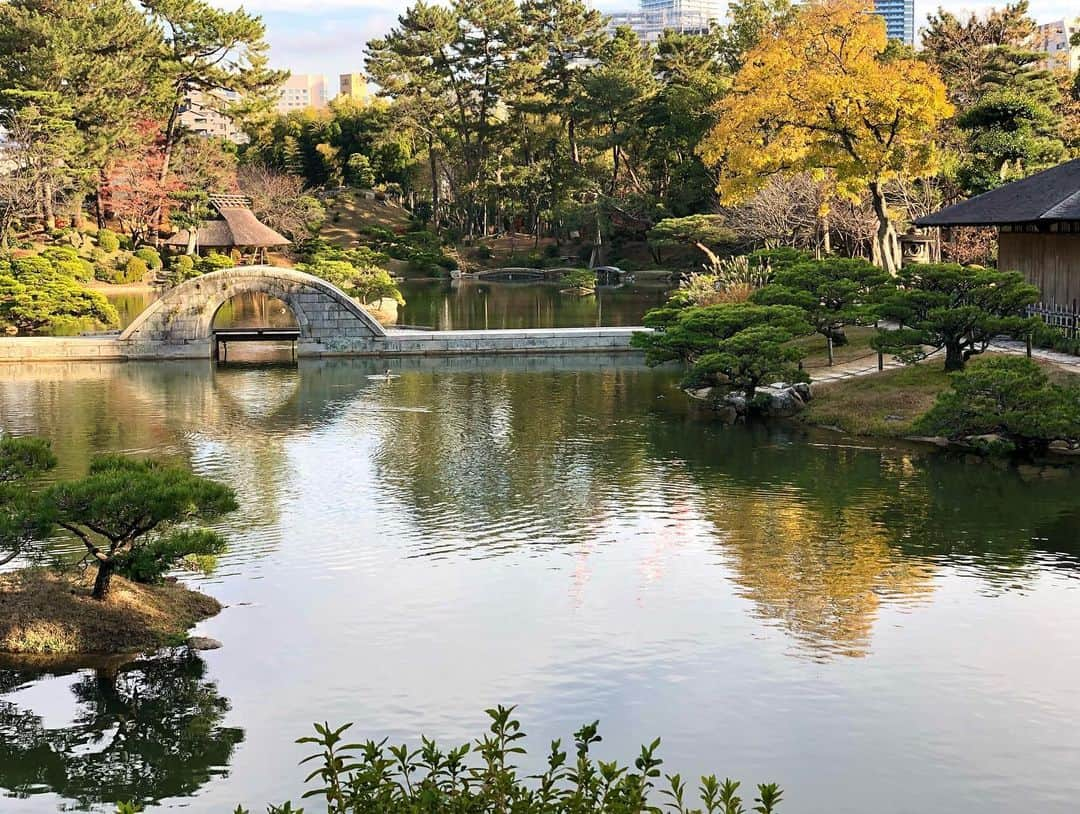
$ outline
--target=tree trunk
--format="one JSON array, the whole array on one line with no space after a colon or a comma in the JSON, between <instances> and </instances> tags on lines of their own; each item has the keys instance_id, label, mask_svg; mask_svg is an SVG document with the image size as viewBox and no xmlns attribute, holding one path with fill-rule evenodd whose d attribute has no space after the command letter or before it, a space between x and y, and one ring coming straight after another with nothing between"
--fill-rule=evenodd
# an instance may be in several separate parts
<instances>
[{"instance_id":1,"label":"tree trunk","mask_svg":"<svg viewBox=\"0 0 1080 814\"><path fill-rule=\"evenodd\" d=\"M610 194L614 196L616 190L620 166L620 157L621 153L620 146L616 143L613 147L613 169L611 183Z\"/></svg>"},{"instance_id":2,"label":"tree trunk","mask_svg":"<svg viewBox=\"0 0 1080 814\"><path fill-rule=\"evenodd\" d=\"M901 258L899 240L894 226L889 217L881 184L875 181L869 185L874 210L878 223L878 227L875 233L873 245L873 263L887 271L891 276L896 276L900 268Z\"/></svg>"},{"instance_id":3,"label":"tree trunk","mask_svg":"<svg viewBox=\"0 0 1080 814\"><path fill-rule=\"evenodd\" d=\"M51 180L46 179L42 185L42 207L44 227L46 231L50 231L56 228L56 222L53 197L54 195L54 189Z\"/></svg>"},{"instance_id":4,"label":"tree trunk","mask_svg":"<svg viewBox=\"0 0 1080 814\"><path fill-rule=\"evenodd\" d=\"M439 231L439 216L440 196L437 166L437 162L434 145L434 139L433 135L429 133L427 138L428 144L429 162L432 190L432 213L433 229L437 234Z\"/></svg>"},{"instance_id":5,"label":"tree trunk","mask_svg":"<svg viewBox=\"0 0 1080 814\"><path fill-rule=\"evenodd\" d=\"M162 163L159 180L163 185L168 177L174 143L177 137L177 125L182 97L174 101L164 133L164 140L162 152ZM160 232L162 227L164 212L163 206L155 215L151 224L152 244L155 248L160 248Z\"/></svg>"},{"instance_id":6,"label":"tree trunk","mask_svg":"<svg viewBox=\"0 0 1080 814\"><path fill-rule=\"evenodd\" d=\"M959 342L950 342L945 345L946 354L945 365L945 370L950 372L963 370L965 361L961 346Z\"/></svg>"},{"instance_id":7,"label":"tree trunk","mask_svg":"<svg viewBox=\"0 0 1080 814\"><path fill-rule=\"evenodd\" d=\"M576 167L579 163L579 155L576 130L576 121L572 116L568 121L568 140L572 165Z\"/></svg>"},{"instance_id":8,"label":"tree trunk","mask_svg":"<svg viewBox=\"0 0 1080 814\"><path fill-rule=\"evenodd\" d=\"M111 579L114 569L114 563L110 561L98 562L98 569L92 593L92 598L99 600L103 600L107 598L110 590Z\"/></svg>"}]
</instances>

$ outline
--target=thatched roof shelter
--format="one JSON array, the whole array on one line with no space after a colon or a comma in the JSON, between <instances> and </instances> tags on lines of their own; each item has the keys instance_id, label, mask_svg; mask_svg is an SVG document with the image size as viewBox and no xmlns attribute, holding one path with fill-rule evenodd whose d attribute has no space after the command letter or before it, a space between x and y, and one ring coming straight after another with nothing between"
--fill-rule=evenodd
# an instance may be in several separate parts
<instances>
[{"instance_id":1,"label":"thatched roof shelter","mask_svg":"<svg viewBox=\"0 0 1080 814\"><path fill-rule=\"evenodd\" d=\"M262 249L290 244L289 240L258 220L250 209L250 200L242 195L210 195L209 201L217 216L203 221L196 231L195 243L199 248L220 249L247 248ZM190 236L187 229L182 229L165 241L168 246L181 248L189 245Z\"/></svg>"}]
</instances>

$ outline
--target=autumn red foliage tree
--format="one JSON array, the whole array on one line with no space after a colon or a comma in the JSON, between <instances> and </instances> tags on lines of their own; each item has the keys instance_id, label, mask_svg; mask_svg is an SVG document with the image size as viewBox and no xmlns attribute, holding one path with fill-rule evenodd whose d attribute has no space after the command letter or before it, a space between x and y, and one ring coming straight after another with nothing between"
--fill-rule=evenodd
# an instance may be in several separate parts
<instances>
[{"instance_id":1,"label":"autumn red foliage tree","mask_svg":"<svg viewBox=\"0 0 1080 814\"><path fill-rule=\"evenodd\" d=\"M144 120L137 129L138 141L129 149L122 151L125 157L115 165L106 184L103 197L107 210L115 219L123 231L131 237L134 247L154 241L155 225L161 222L172 197L183 191L184 183L173 174L161 174L165 163L165 147L158 122Z\"/></svg>"}]
</instances>

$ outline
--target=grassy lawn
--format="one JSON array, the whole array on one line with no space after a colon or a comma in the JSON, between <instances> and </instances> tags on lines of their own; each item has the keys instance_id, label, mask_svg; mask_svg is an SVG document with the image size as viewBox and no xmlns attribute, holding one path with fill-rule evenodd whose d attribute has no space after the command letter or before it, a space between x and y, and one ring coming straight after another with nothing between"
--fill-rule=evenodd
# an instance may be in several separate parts
<instances>
[{"instance_id":1,"label":"grassy lawn","mask_svg":"<svg viewBox=\"0 0 1080 814\"><path fill-rule=\"evenodd\" d=\"M914 434L911 424L932 406L938 394L949 387L949 375L944 372L942 359L938 356L927 362L845 380L815 386L813 399L797 419L809 425L836 428L853 435L898 438ZM1060 383L1076 382L1080 377L1053 364L1040 362L1052 381ZM990 355L973 359L969 364L977 365Z\"/></svg>"},{"instance_id":2,"label":"grassy lawn","mask_svg":"<svg viewBox=\"0 0 1080 814\"><path fill-rule=\"evenodd\" d=\"M877 331L872 327L857 327L849 326L845 332L848 339L848 344L834 347L834 364L839 365L865 358L867 365L873 364L876 352L870 347L870 340ZM810 370L829 367L826 338L819 334L815 334L794 340L792 344L803 348L808 354L803 361L804 367Z\"/></svg>"},{"instance_id":3,"label":"grassy lawn","mask_svg":"<svg viewBox=\"0 0 1080 814\"><path fill-rule=\"evenodd\" d=\"M936 359L928 363L909 366L814 387L814 399L799 416L800 421L816 426L834 427L855 435L886 437L901 437L912 434L911 424L932 406L939 392L947 388L949 379L940 360Z\"/></svg>"},{"instance_id":4,"label":"grassy lawn","mask_svg":"<svg viewBox=\"0 0 1080 814\"><path fill-rule=\"evenodd\" d=\"M355 246L360 238L360 229L366 226L379 226L395 232L405 231L409 225L409 213L404 209L395 205L363 198L351 191L343 191L335 195L334 203L327 206L327 218L320 235L332 243L345 247Z\"/></svg>"}]
</instances>

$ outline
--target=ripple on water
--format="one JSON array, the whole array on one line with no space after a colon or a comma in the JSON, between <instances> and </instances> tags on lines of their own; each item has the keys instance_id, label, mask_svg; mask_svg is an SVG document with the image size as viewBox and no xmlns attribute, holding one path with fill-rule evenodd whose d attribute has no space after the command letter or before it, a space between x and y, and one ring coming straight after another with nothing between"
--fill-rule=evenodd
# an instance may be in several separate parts
<instances>
[{"instance_id":1,"label":"ripple on water","mask_svg":"<svg viewBox=\"0 0 1080 814\"><path fill-rule=\"evenodd\" d=\"M564 362L564 368L524 374L506 360L463 372L411 369L405 359L399 380L371 383L372 364L327 362L295 369L212 369L184 364L21 370L17 383L0 377L0 427L51 436L62 458L57 477L79 474L92 450L166 454L236 488L242 509L218 525L231 544L205 588L231 607L199 628L227 645L205 657L206 674L247 736L230 759L227 777L202 776L192 808L220 810L298 795L295 740L313 720L356 720L358 737L414 738L419 731L460 741L482 729L484 706L517 702L534 749L599 717L605 757L633 758L633 745L663 735L666 768L688 775L712 771L785 785L792 811L862 812L870 799L882 814L917 809L973 812L1056 809L1080 793L1076 772L1080 640L1071 621L1080 611L1076 478L1028 484L1012 473L944 459L812 438L790 428L720 428L685 412L671 373ZM53 811L56 800L32 799L14 811Z\"/></svg>"}]
</instances>

